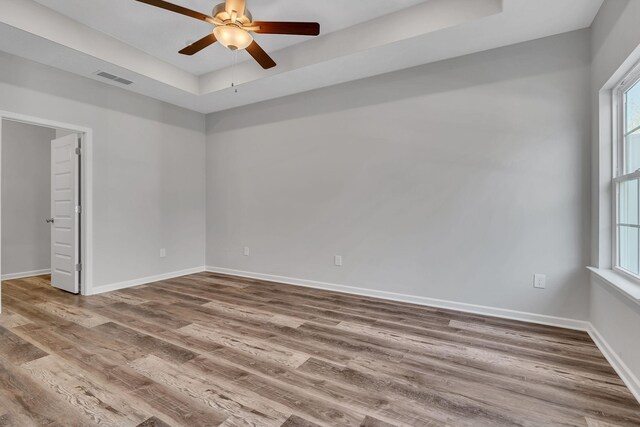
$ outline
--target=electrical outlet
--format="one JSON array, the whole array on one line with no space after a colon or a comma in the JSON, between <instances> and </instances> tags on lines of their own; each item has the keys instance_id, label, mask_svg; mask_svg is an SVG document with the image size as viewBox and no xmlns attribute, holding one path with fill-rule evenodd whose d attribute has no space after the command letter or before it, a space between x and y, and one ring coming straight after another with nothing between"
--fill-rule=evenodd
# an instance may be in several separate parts
<instances>
[{"instance_id":1,"label":"electrical outlet","mask_svg":"<svg viewBox=\"0 0 640 427\"><path fill-rule=\"evenodd\" d=\"M534 285L533 283L534 288L545 289L546 287L546 275L542 274L535 274L534 277Z\"/></svg>"},{"instance_id":2,"label":"electrical outlet","mask_svg":"<svg viewBox=\"0 0 640 427\"><path fill-rule=\"evenodd\" d=\"M250 248L246 246L243 249L243 255L245 256L249 256L250 254Z\"/></svg>"},{"instance_id":3,"label":"electrical outlet","mask_svg":"<svg viewBox=\"0 0 640 427\"><path fill-rule=\"evenodd\" d=\"M335 255L334 260L335 267L336 266L342 266L342 256L340 255Z\"/></svg>"},{"instance_id":4,"label":"electrical outlet","mask_svg":"<svg viewBox=\"0 0 640 427\"><path fill-rule=\"evenodd\" d=\"M160 258L165 258L166 256L166 250L165 248L161 248L160 251Z\"/></svg>"}]
</instances>

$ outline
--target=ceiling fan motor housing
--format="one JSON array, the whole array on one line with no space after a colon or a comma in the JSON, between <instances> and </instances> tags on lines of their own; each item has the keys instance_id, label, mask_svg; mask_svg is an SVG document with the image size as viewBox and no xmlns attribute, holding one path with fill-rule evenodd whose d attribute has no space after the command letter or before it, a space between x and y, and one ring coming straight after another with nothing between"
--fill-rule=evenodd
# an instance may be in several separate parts
<instances>
[{"instance_id":1,"label":"ceiling fan motor housing","mask_svg":"<svg viewBox=\"0 0 640 427\"><path fill-rule=\"evenodd\" d=\"M212 12L212 16L217 18L226 23L231 23L231 16L226 10L226 6L224 2L215 6ZM246 7L242 16L237 16L236 20L238 24L245 25L252 23L252 16L249 10Z\"/></svg>"}]
</instances>

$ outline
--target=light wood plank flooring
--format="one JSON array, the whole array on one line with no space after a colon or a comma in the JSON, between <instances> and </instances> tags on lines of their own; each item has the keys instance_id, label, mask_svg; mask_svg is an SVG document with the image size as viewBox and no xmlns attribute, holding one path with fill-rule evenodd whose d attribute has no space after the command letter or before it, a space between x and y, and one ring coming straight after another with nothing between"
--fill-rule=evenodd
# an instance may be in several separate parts
<instances>
[{"instance_id":1,"label":"light wood plank flooring","mask_svg":"<svg viewBox=\"0 0 640 427\"><path fill-rule=\"evenodd\" d=\"M206 273L202 273L92 297L75 296L50 288L48 276L3 282L4 313L0 318L0 425L23 426L317 426L640 426L640 407L586 333L381 300Z\"/></svg>"}]
</instances>

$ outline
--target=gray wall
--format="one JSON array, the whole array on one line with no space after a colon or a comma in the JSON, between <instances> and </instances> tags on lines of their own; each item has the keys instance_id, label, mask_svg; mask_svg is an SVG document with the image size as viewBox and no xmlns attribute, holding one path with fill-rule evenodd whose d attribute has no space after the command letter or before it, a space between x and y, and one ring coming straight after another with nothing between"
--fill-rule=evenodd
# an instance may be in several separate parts
<instances>
[{"instance_id":1,"label":"gray wall","mask_svg":"<svg viewBox=\"0 0 640 427\"><path fill-rule=\"evenodd\" d=\"M589 241L590 110L588 93L590 72L589 30L582 30L262 103L211 115L207 119L207 265L291 277L585 320L588 312L587 266ZM532 288L533 273L547 273L547 290ZM332 266L335 253L344 256L344 267ZM242 256L243 245L252 248L250 257Z\"/></svg>"},{"instance_id":2,"label":"gray wall","mask_svg":"<svg viewBox=\"0 0 640 427\"><path fill-rule=\"evenodd\" d=\"M2 186L1 190L2 204L2 275L33 272L50 268L50 225L44 221L51 213L50 190L50 152L51 140L55 139L57 132L53 129L8 121L2 121Z\"/></svg>"},{"instance_id":3,"label":"gray wall","mask_svg":"<svg viewBox=\"0 0 640 427\"><path fill-rule=\"evenodd\" d=\"M593 62L592 84L590 92L593 97L593 119L594 129L593 136L594 170L600 171L593 176L593 202L592 206L593 220L592 261L601 268L610 268L611 262L611 196L610 192L611 172L611 145L607 138L611 131L599 122L599 109L598 95L601 90L640 44L640 0L607 0L594 21L592 35ZM590 317L592 324L604 337L611 348L626 365L637 382L636 388L640 391L640 341L639 337L640 313L640 305L634 302L594 275L591 279ZM603 102L611 102L605 93L601 95ZM605 121L609 121L610 115L605 114Z\"/></svg>"},{"instance_id":4,"label":"gray wall","mask_svg":"<svg viewBox=\"0 0 640 427\"><path fill-rule=\"evenodd\" d=\"M4 110L92 128L94 135L93 206L94 240L94 287L98 290L103 286L203 266L205 245L205 120L202 114L189 111L88 79L0 52L0 110ZM160 248L167 248L167 258L159 258Z\"/></svg>"}]
</instances>

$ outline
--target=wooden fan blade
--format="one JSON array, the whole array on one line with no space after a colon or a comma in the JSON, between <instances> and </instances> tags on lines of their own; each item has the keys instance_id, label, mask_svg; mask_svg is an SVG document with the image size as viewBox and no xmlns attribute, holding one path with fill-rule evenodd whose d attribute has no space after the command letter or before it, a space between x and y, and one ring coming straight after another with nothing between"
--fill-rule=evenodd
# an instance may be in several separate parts
<instances>
[{"instance_id":1,"label":"wooden fan blade","mask_svg":"<svg viewBox=\"0 0 640 427\"><path fill-rule=\"evenodd\" d=\"M246 49L249 54L265 69L269 69L277 65L273 60L254 40Z\"/></svg>"},{"instance_id":2,"label":"wooden fan blade","mask_svg":"<svg viewBox=\"0 0 640 427\"><path fill-rule=\"evenodd\" d=\"M236 12L238 17L240 17L244 16L245 12L245 0L226 0L225 5L225 11L231 16L232 12L234 11Z\"/></svg>"},{"instance_id":3,"label":"wooden fan blade","mask_svg":"<svg viewBox=\"0 0 640 427\"><path fill-rule=\"evenodd\" d=\"M210 22L214 19L211 16L177 5L161 0L136 0L136 1L160 8L200 20Z\"/></svg>"},{"instance_id":4,"label":"wooden fan blade","mask_svg":"<svg viewBox=\"0 0 640 427\"><path fill-rule=\"evenodd\" d=\"M254 22L248 25L251 26L259 26L260 30L255 30L256 33L273 34L300 35L313 36L318 36L320 33L320 24L313 22Z\"/></svg>"},{"instance_id":5,"label":"wooden fan blade","mask_svg":"<svg viewBox=\"0 0 640 427\"><path fill-rule=\"evenodd\" d=\"M217 41L216 36L212 33L193 43L178 52L184 55L193 55L198 52L209 46Z\"/></svg>"}]
</instances>

